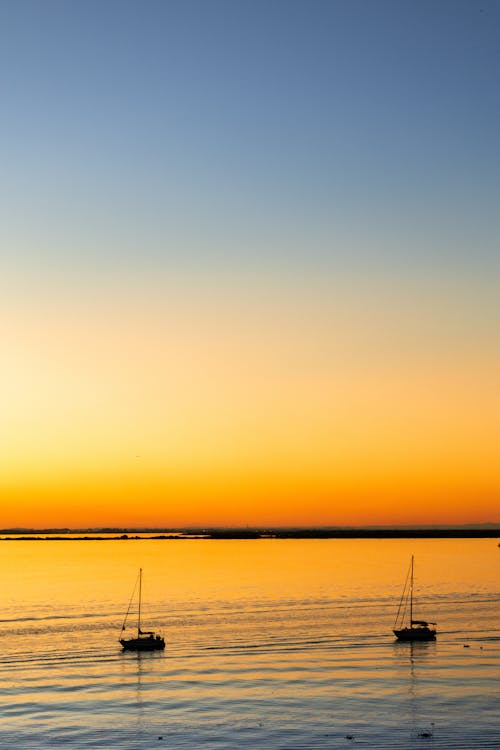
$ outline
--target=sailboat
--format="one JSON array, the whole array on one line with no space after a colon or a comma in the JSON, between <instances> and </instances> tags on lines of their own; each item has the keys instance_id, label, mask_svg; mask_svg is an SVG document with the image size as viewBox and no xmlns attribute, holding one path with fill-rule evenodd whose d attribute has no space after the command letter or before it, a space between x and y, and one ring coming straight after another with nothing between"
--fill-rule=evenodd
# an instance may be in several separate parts
<instances>
[{"instance_id":1,"label":"sailboat","mask_svg":"<svg viewBox=\"0 0 500 750\"><path fill-rule=\"evenodd\" d=\"M144 651L161 650L165 649L165 641L163 637L154 633L154 631L143 631L141 628L141 611L142 589L142 567L139 571L138 581L139 587L138 591L137 630L137 636L128 639L123 637L135 592L137 587L137 581L136 581L127 612L124 619L119 640L124 650Z\"/></svg>"},{"instance_id":2,"label":"sailboat","mask_svg":"<svg viewBox=\"0 0 500 750\"><path fill-rule=\"evenodd\" d=\"M424 641L435 640L436 636L436 623L432 623L422 620L417 620L413 619L413 601L414 579L414 557L412 554L410 568L406 578L394 625L393 631L399 641ZM404 627L404 623L409 608L409 616L408 625Z\"/></svg>"}]
</instances>

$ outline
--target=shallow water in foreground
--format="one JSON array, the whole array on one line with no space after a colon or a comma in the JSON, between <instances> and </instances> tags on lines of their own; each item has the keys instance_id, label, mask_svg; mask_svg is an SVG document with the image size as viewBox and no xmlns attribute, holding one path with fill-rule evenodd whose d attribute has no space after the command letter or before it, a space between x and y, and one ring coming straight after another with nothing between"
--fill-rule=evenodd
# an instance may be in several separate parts
<instances>
[{"instance_id":1,"label":"shallow water in foreground","mask_svg":"<svg viewBox=\"0 0 500 750\"><path fill-rule=\"evenodd\" d=\"M108 747L138 750L151 747L230 749L238 747L280 749L346 748L354 744L374 748L491 748L500 746L498 691L500 632L498 625L498 564L500 556L497 540L384 540L128 541L0 542L3 599L0 611L0 747ZM144 568L145 625L161 630L168 641L165 653L122 653L117 640L139 565ZM418 644L397 644L392 634L393 619L411 553L416 558L416 616L438 621L438 641Z\"/></svg>"}]
</instances>

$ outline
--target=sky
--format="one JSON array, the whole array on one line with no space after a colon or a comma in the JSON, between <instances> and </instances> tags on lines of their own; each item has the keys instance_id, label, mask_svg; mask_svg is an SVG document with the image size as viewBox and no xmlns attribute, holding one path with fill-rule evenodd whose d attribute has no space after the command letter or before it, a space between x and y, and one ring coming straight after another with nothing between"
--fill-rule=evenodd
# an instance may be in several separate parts
<instances>
[{"instance_id":1,"label":"sky","mask_svg":"<svg viewBox=\"0 0 500 750\"><path fill-rule=\"evenodd\" d=\"M500 332L499 257L500 1L234 0L35 2L5 0L0 13L0 527L449 524L500 522Z\"/></svg>"}]
</instances>

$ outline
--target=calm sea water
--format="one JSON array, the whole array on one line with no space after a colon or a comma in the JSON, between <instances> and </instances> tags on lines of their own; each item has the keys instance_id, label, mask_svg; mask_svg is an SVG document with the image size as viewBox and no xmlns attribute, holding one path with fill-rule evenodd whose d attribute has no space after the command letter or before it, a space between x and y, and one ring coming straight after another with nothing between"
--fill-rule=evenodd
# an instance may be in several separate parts
<instances>
[{"instance_id":1,"label":"calm sea water","mask_svg":"<svg viewBox=\"0 0 500 750\"><path fill-rule=\"evenodd\" d=\"M498 594L500 549L496 540L379 540L131 541L0 541L1 598L0 603L0 747L33 748L68 746L78 748L205 748L227 750L241 747L279 749L345 748L355 745L377 748L499 748L498 685L500 645ZM165 653L123 654L117 640L139 565L144 569L144 625L162 631L168 643ZM416 615L438 621L439 635L435 643L399 644L390 631L411 553L416 557Z\"/></svg>"}]
</instances>

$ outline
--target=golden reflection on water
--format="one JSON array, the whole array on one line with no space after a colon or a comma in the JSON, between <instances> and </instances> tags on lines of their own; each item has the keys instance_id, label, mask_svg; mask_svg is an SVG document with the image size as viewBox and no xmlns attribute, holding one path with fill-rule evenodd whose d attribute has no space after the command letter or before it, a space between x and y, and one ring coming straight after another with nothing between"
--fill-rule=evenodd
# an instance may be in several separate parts
<instances>
[{"instance_id":1,"label":"golden reflection on water","mask_svg":"<svg viewBox=\"0 0 500 750\"><path fill-rule=\"evenodd\" d=\"M146 601L168 600L173 605L184 602L243 601L287 600L325 598L345 601L367 597L397 597L406 574L410 554L415 554L416 595L460 593L495 589L498 584L498 558L500 554L496 540L406 540L180 540L74 541L0 541L0 563L4 609L15 612L17 605L22 609L48 606L53 613L86 602L105 608L112 602L127 604L139 567L144 568L144 592Z\"/></svg>"}]
</instances>

